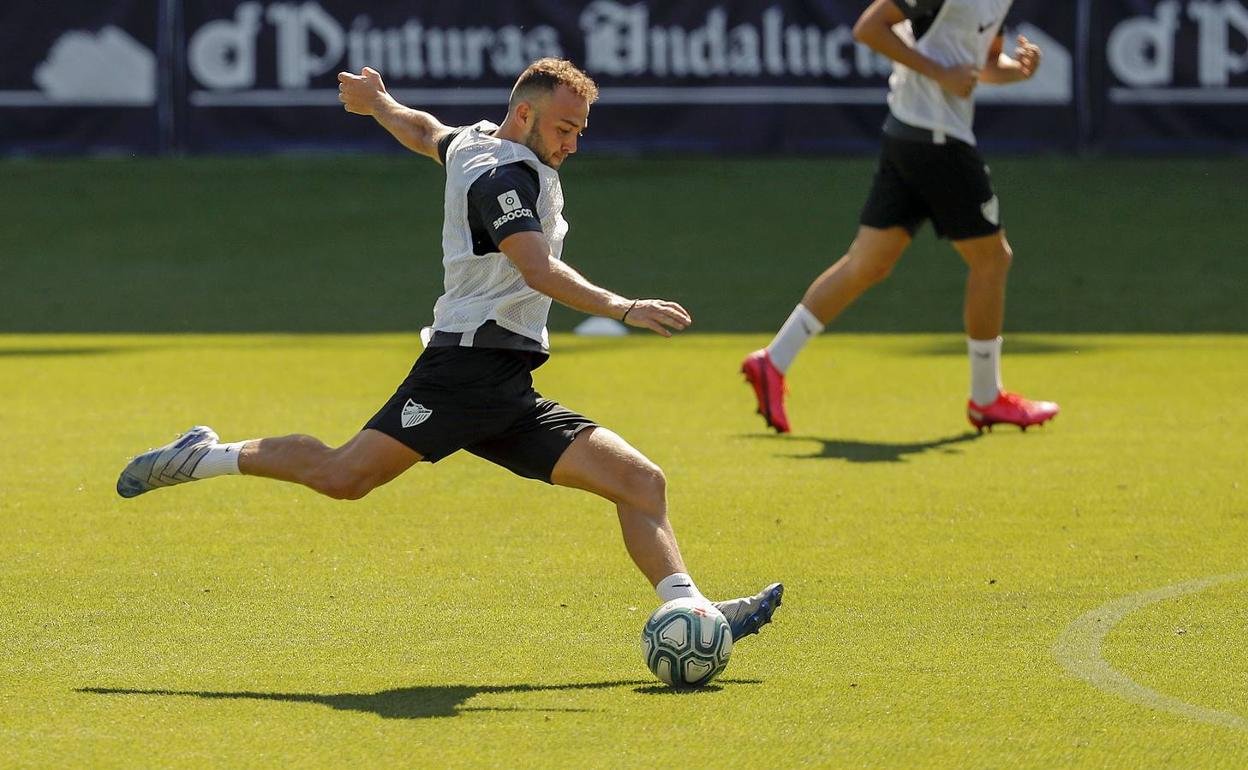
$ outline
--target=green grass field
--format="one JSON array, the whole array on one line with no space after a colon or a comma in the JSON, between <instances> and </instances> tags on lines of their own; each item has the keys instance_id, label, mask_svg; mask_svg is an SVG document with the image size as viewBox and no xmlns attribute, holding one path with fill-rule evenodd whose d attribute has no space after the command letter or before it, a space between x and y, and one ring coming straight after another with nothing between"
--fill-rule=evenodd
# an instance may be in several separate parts
<instances>
[{"instance_id":1,"label":"green grass field","mask_svg":"<svg viewBox=\"0 0 1248 770\"><path fill-rule=\"evenodd\" d=\"M1248 161L995 161L1002 197L1032 210L1010 225L1017 252L1005 360L1006 384L1064 405L1049 428L975 435L962 417L967 361L957 328L961 272L944 246L925 236L894 276L804 354L791 374L793 436L767 434L736 369L743 354L765 342L820 264L844 245L870 164L862 160L645 163L595 160L569 167L570 260L610 287L687 300L704 334L600 340L555 334L555 357L535 374L539 389L617 430L666 469L673 522L699 587L720 598L783 579L788 593L774 624L739 644L723 680L703 691L676 694L655 682L641 660L636 637L657 599L626 557L610 505L586 494L525 481L467 455L420 467L357 503L335 502L298 487L248 478L216 479L123 501L112 489L125 458L201 421L232 440L301 430L338 443L353 434L407 372L439 283L435 176L402 160L369 159L5 163L0 203L14 222L0 267L0 700L0 767L489 767L1240 768L1248 766L1248 494L1247 318L1240 295L1248 278L1233 210ZM775 198L826 181L829 199L792 209ZM767 217L789 217L779 234L759 229ZM559 312L552 325L566 330L577 316ZM744 232L729 224L764 209Z\"/></svg>"}]
</instances>

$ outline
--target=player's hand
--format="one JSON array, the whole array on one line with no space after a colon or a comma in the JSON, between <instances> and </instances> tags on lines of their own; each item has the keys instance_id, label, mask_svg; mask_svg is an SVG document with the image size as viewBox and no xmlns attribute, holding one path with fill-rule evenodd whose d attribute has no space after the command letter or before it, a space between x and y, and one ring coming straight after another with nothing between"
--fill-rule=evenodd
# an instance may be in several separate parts
<instances>
[{"instance_id":1,"label":"player's hand","mask_svg":"<svg viewBox=\"0 0 1248 770\"><path fill-rule=\"evenodd\" d=\"M339 84L339 100L347 111L356 114L369 116L374 114L381 99L388 95L379 72L369 67L364 67L359 76L348 72L340 72L337 77Z\"/></svg>"},{"instance_id":2,"label":"player's hand","mask_svg":"<svg viewBox=\"0 0 1248 770\"><path fill-rule=\"evenodd\" d=\"M1030 79L1039 68L1041 61L1041 49L1022 35L1018 35L1017 47L1013 58L1019 63L1022 79Z\"/></svg>"},{"instance_id":3,"label":"player's hand","mask_svg":"<svg viewBox=\"0 0 1248 770\"><path fill-rule=\"evenodd\" d=\"M959 66L944 67L935 78L944 90L960 98L969 98L978 83L980 75L980 69L973 65L957 65Z\"/></svg>"},{"instance_id":4,"label":"player's hand","mask_svg":"<svg viewBox=\"0 0 1248 770\"><path fill-rule=\"evenodd\" d=\"M671 330L682 331L692 323L691 315L679 303L655 299L639 299L627 313L623 320L627 325L651 330L665 337L672 337Z\"/></svg>"}]
</instances>

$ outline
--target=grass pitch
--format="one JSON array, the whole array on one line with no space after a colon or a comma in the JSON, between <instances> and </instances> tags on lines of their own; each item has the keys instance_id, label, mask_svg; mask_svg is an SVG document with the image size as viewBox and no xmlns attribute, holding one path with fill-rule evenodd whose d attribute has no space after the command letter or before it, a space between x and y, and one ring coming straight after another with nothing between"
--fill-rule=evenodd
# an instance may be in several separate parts
<instances>
[{"instance_id":1,"label":"grass pitch","mask_svg":"<svg viewBox=\"0 0 1248 770\"><path fill-rule=\"evenodd\" d=\"M1248 765L1245 458L1248 454L1248 315L1243 311L1242 204L1248 158L1155 161L989 158L1016 254L1007 317L1006 384L1064 406L1052 427L975 436L962 418L967 367L959 330L962 270L948 247L922 235L890 280L863 298L801 357L791 376L793 437L766 434L735 368L782 322L811 278L844 249L873 171L871 159L573 160L563 175L572 229L566 256L592 279L630 295L674 297L695 314L694 334L595 341L556 335L556 357L537 373L538 388L620 432L667 470L673 519L692 573L710 596L738 595L780 578L789 590L775 624L740 644L722 682L706 691L676 695L654 681L639 657L638 632L657 599L627 559L608 503L520 479L468 455L419 468L357 503L336 503L294 486L244 478L211 480L123 502L111 488L125 458L200 421L235 439L304 430L334 443L350 437L408 370L439 285L440 171L428 161L391 157L4 162L0 204L8 222L0 265L0 767L500 767L1241 768ZM579 316L556 308L551 329L569 329Z\"/></svg>"},{"instance_id":2,"label":"grass pitch","mask_svg":"<svg viewBox=\"0 0 1248 770\"><path fill-rule=\"evenodd\" d=\"M1112 600L1195 578L1244 573L1248 515L1244 476L1248 343L1243 336L1016 334L1006 340L1006 383L1065 407L1047 429L973 435L961 415L967 365L958 335L824 335L793 369L790 438L766 434L735 368L764 335L697 335L596 340L556 336L554 359L536 374L539 389L617 430L668 471L672 517L693 574L709 595L736 595L781 578L788 594L774 624L739 645L721 683L704 691L679 695L654 682L641 661L636 637L657 599L626 558L609 505L584 493L524 481L469 455L419 467L358 503L334 502L295 486L247 478L215 479L123 501L111 489L124 458L199 421L215 426L228 440L302 430L338 442L352 434L406 372L419 343L410 335L0 335L0 522L0 767L268 766L553 767L1151 767L1240 768L1248 761L1248 667L1244 581L1142 605L1104 633L1102 661L1143 689L1228 718L1220 725L1130 699L1072 675L1054 648L1074 620Z\"/></svg>"}]
</instances>

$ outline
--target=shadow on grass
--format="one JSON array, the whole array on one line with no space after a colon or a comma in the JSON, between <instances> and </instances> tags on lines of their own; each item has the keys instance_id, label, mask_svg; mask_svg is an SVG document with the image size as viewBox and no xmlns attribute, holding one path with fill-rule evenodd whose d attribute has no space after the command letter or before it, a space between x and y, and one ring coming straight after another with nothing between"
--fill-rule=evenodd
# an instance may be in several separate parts
<instances>
[{"instance_id":1,"label":"shadow on grass","mask_svg":"<svg viewBox=\"0 0 1248 770\"><path fill-rule=\"evenodd\" d=\"M1039 340L1020 333L1017 337L1009 337L1003 347L1002 355L1006 357L1018 355L1039 355L1062 354L1077 352L1092 352L1109 347L1104 341L1092 345L1083 339L1077 344L1067 344L1054 341L1052 335ZM908 355L923 356L967 356L967 347L964 339L951 335L949 339L915 344L906 351Z\"/></svg>"},{"instance_id":2,"label":"shadow on grass","mask_svg":"<svg viewBox=\"0 0 1248 770\"><path fill-rule=\"evenodd\" d=\"M698 688L680 689L661 684L652 684L636 687L633 692L646 695L693 697L700 694L715 693L724 690L726 685L754 685L763 684L762 680L744 679L718 679L711 683Z\"/></svg>"},{"instance_id":3,"label":"shadow on grass","mask_svg":"<svg viewBox=\"0 0 1248 770\"><path fill-rule=\"evenodd\" d=\"M49 347L43 348L21 347L0 347L0 358L40 357L105 355L129 352L131 348L115 347Z\"/></svg>"},{"instance_id":4,"label":"shadow on grass","mask_svg":"<svg viewBox=\"0 0 1248 770\"><path fill-rule=\"evenodd\" d=\"M90 687L76 688L76 692L104 695L143 696L180 696L216 700L253 700L319 704L338 710L371 713L385 719L417 719L456 716L464 712L492 711L582 712L588 709L566 708L473 707L463 705L478 694L517 693L604 689L635 687L636 692L646 694L679 693L690 694L646 681L632 680L545 685L522 684L501 686L452 685L399 688L373 693L318 694L312 693L274 693L243 691L195 691ZM721 684L760 684L753 680L724 680ZM714 691L722 689L721 685L713 685L701 691Z\"/></svg>"},{"instance_id":5,"label":"shadow on grass","mask_svg":"<svg viewBox=\"0 0 1248 770\"><path fill-rule=\"evenodd\" d=\"M956 445L977 440L982 434L968 431L960 434L925 441L904 443L874 442L820 438L811 436L802 436L766 434L753 434L751 438L766 438L791 442L801 441L805 442L816 441L821 445L817 450L809 454L784 455L793 459L840 459L853 463L892 463L903 462L907 456L936 451L946 454L957 454Z\"/></svg>"}]
</instances>

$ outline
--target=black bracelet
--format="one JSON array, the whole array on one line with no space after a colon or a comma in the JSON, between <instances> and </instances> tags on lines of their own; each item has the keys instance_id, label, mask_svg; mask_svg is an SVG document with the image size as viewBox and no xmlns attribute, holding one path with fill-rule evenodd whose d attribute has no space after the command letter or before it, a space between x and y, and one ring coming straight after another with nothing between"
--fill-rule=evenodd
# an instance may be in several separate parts
<instances>
[{"instance_id":1,"label":"black bracelet","mask_svg":"<svg viewBox=\"0 0 1248 770\"><path fill-rule=\"evenodd\" d=\"M625 312L620 320L623 322L625 321L628 315L640 300L636 298L632 303L628 309Z\"/></svg>"}]
</instances>

